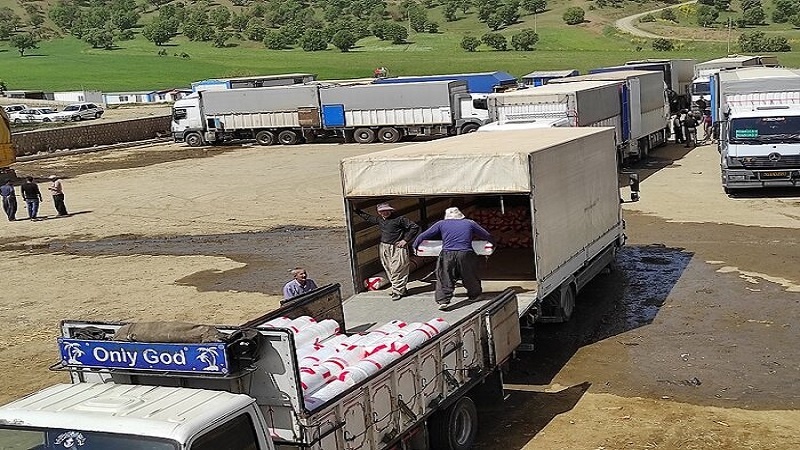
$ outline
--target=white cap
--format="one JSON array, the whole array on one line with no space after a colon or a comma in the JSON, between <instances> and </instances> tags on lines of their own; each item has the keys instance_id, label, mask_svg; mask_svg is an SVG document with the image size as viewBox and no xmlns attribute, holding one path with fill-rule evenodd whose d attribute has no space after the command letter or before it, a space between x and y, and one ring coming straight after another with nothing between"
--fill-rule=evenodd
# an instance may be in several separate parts
<instances>
[{"instance_id":1,"label":"white cap","mask_svg":"<svg viewBox=\"0 0 800 450\"><path fill-rule=\"evenodd\" d=\"M464 219L465 217L463 213L456 207L449 207L451 208L447 208L445 212L444 219Z\"/></svg>"}]
</instances>

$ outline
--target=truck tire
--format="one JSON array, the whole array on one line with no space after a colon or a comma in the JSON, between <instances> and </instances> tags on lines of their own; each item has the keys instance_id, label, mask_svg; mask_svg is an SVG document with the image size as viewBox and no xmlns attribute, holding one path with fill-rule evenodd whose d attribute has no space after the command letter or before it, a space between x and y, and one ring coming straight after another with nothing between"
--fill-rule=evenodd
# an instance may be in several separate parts
<instances>
[{"instance_id":1,"label":"truck tire","mask_svg":"<svg viewBox=\"0 0 800 450\"><path fill-rule=\"evenodd\" d=\"M278 135L278 140L281 144L286 145L294 145L299 142L299 138L296 132L292 130L282 130Z\"/></svg>"},{"instance_id":2,"label":"truck tire","mask_svg":"<svg viewBox=\"0 0 800 450\"><path fill-rule=\"evenodd\" d=\"M185 135L184 139L187 144L192 147L201 147L204 143L202 136L199 133L193 132Z\"/></svg>"},{"instance_id":3,"label":"truck tire","mask_svg":"<svg viewBox=\"0 0 800 450\"><path fill-rule=\"evenodd\" d=\"M448 408L433 415L429 421L430 441L430 448L440 450L467 450L471 448L474 442L477 431L478 421L477 410L473 401L465 395Z\"/></svg>"},{"instance_id":4,"label":"truck tire","mask_svg":"<svg viewBox=\"0 0 800 450\"><path fill-rule=\"evenodd\" d=\"M383 127L378 132L378 137L381 142L386 143L395 143L399 141L401 137L400 131L395 128L391 127Z\"/></svg>"},{"instance_id":5,"label":"truck tire","mask_svg":"<svg viewBox=\"0 0 800 450\"><path fill-rule=\"evenodd\" d=\"M260 145L267 146L271 145L275 143L275 135L271 132L266 130L262 130L256 133L255 138L256 142Z\"/></svg>"},{"instance_id":6,"label":"truck tire","mask_svg":"<svg viewBox=\"0 0 800 450\"><path fill-rule=\"evenodd\" d=\"M562 322L568 322L571 317L575 307L575 293L573 289L570 284L565 284L559 289L560 297L560 311Z\"/></svg>"},{"instance_id":7,"label":"truck tire","mask_svg":"<svg viewBox=\"0 0 800 450\"><path fill-rule=\"evenodd\" d=\"M362 144L366 144L371 143L375 141L375 133L372 129L366 128L358 128L354 130L353 138L356 142Z\"/></svg>"},{"instance_id":8,"label":"truck tire","mask_svg":"<svg viewBox=\"0 0 800 450\"><path fill-rule=\"evenodd\" d=\"M464 124L461 128L460 134L465 134L474 132L478 130L479 126L478 124L472 123L466 123L468 124Z\"/></svg>"}]
</instances>

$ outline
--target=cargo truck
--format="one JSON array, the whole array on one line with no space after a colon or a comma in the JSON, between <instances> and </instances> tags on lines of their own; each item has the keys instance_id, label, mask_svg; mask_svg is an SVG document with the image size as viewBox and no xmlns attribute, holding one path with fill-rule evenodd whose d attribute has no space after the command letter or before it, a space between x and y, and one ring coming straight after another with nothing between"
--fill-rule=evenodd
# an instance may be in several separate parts
<instances>
[{"instance_id":1,"label":"cargo truck","mask_svg":"<svg viewBox=\"0 0 800 450\"><path fill-rule=\"evenodd\" d=\"M408 136L444 136L474 131L483 123L480 118L462 116L461 101L471 98L465 83L460 81L433 81L420 83L394 84L337 84L320 82L280 87L200 92L174 103L172 129L175 142L185 142L191 146L221 143L230 140L253 139L261 145L281 144L288 145L318 138L335 137L360 143L383 142L392 143Z\"/></svg>"},{"instance_id":2,"label":"cargo truck","mask_svg":"<svg viewBox=\"0 0 800 450\"><path fill-rule=\"evenodd\" d=\"M16 160L16 156L11 137L11 128L9 119L4 109L0 107L0 183L4 183L8 180L12 180L16 179L15 171L10 167Z\"/></svg>"},{"instance_id":3,"label":"cargo truck","mask_svg":"<svg viewBox=\"0 0 800 450\"><path fill-rule=\"evenodd\" d=\"M718 146L721 157L721 179L723 188L726 194L738 189L773 187L796 187L800 185L800 71L780 68L752 67L720 72L710 75L712 119L719 135Z\"/></svg>"},{"instance_id":4,"label":"cargo truck","mask_svg":"<svg viewBox=\"0 0 800 450\"><path fill-rule=\"evenodd\" d=\"M620 100L620 93L624 85L623 81L584 81L562 84L554 83L531 88L488 95L486 104L490 122L496 122L501 125L526 121L536 122L541 120L560 119L568 119L571 127L615 127L617 144L620 162L625 158L629 147L627 135L630 133L623 129L622 104Z\"/></svg>"},{"instance_id":5,"label":"cargo truck","mask_svg":"<svg viewBox=\"0 0 800 450\"><path fill-rule=\"evenodd\" d=\"M728 55L730 56L715 59L695 64L694 69L694 77L692 83L692 101L693 105L701 96L708 102L711 93L710 86L710 76L722 70L727 70L745 67L774 67L778 66L778 62L777 57L767 56Z\"/></svg>"},{"instance_id":6,"label":"cargo truck","mask_svg":"<svg viewBox=\"0 0 800 450\"><path fill-rule=\"evenodd\" d=\"M631 70L600 73L550 80L554 84L572 83L578 81L619 81L623 82L619 89L619 99L621 110L621 134L618 145L624 146L620 153L621 158L643 159L649 155L650 150L666 143L669 136L669 103L667 98L666 87L662 77L659 73L652 71Z\"/></svg>"},{"instance_id":7,"label":"cargo truck","mask_svg":"<svg viewBox=\"0 0 800 450\"><path fill-rule=\"evenodd\" d=\"M642 70L657 71L662 73L665 82L669 90L669 96L670 110L671 114L675 114L684 109L688 109L691 104L691 86L694 73L694 66L697 60L689 59L673 59L671 60L650 59L646 60L629 61L622 65L591 69L589 74L606 72L636 70Z\"/></svg>"},{"instance_id":8,"label":"cargo truck","mask_svg":"<svg viewBox=\"0 0 800 450\"><path fill-rule=\"evenodd\" d=\"M624 239L611 128L534 130L471 134L343 160L341 167L355 295L342 302L339 285L329 285L290 300L277 310L237 326L198 327L188 323L140 331L125 327L138 325L109 322L63 321L59 343L60 360L51 369L67 371L73 384L55 385L0 407L0 442L12 448L148 449L152 450L397 449L463 450L472 448L481 406L497 407L503 400L502 371L522 341L522 325L529 329L538 319L564 319L570 316L578 290L610 262ZM528 213L528 247L499 247L487 265L481 297L456 302L448 311L440 311L434 302L432 285L416 275L407 296L393 303L386 291L367 291L361 281L380 266L375 250L379 240L376 228L358 220L352 211L390 198L398 211L426 224L456 201L471 217L488 208L499 214L513 214L521 225ZM402 337L392 351L405 353L329 395L306 394L299 350L302 336L291 324L303 318L333 322L351 338L357 333L378 332L381 324L401 320L420 323L433 320L441 326L418 344L404 348L407 337ZM179 330L195 339L175 338Z\"/></svg>"}]
</instances>

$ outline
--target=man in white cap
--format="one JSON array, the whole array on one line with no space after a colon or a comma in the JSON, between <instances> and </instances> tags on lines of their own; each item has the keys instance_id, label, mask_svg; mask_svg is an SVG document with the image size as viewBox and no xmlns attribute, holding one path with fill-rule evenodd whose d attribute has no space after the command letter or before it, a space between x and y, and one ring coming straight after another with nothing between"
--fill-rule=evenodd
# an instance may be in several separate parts
<instances>
[{"instance_id":1,"label":"man in white cap","mask_svg":"<svg viewBox=\"0 0 800 450\"><path fill-rule=\"evenodd\" d=\"M391 284L391 300L398 300L406 294L406 286L408 281L410 265L408 244L416 235L419 231L419 226L404 216L394 216L395 209L388 203L381 203L376 206L378 216L372 216L359 209L354 210L358 215L367 222L377 225L380 229L381 239L379 250L381 263Z\"/></svg>"},{"instance_id":2,"label":"man in white cap","mask_svg":"<svg viewBox=\"0 0 800 450\"><path fill-rule=\"evenodd\" d=\"M63 186L59 178L55 175L51 175L49 178L52 184L47 189L51 191L54 203L55 208L59 216L64 216L68 215L64 200Z\"/></svg>"},{"instance_id":3,"label":"man in white cap","mask_svg":"<svg viewBox=\"0 0 800 450\"><path fill-rule=\"evenodd\" d=\"M494 241L489 232L472 220L466 219L463 213L456 207L446 208L444 219L435 223L427 230L419 234L413 244L413 249L417 249L423 240L433 239L440 237L442 241L442 250L437 260L436 273L437 279L435 297L440 309L446 310L453 296L456 281L460 279L467 292L469 299L473 300L482 294L481 280L478 271L478 257L472 247L472 240L483 240Z\"/></svg>"}]
</instances>

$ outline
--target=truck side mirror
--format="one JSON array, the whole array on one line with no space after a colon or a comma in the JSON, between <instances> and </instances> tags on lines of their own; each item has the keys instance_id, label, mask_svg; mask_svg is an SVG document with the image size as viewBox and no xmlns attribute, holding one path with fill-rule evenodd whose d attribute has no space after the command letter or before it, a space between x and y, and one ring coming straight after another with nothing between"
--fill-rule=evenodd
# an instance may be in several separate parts
<instances>
[{"instance_id":1,"label":"truck side mirror","mask_svg":"<svg viewBox=\"0 0 800 450\"><path fill-rule=\"evenodd\" d=\"M639 191L640 193L640 182L638 174L634 173L629 175L629 183L631 194L631 201L634 202L638 201L640 198Z\"/></svg>"}]
</instances>

